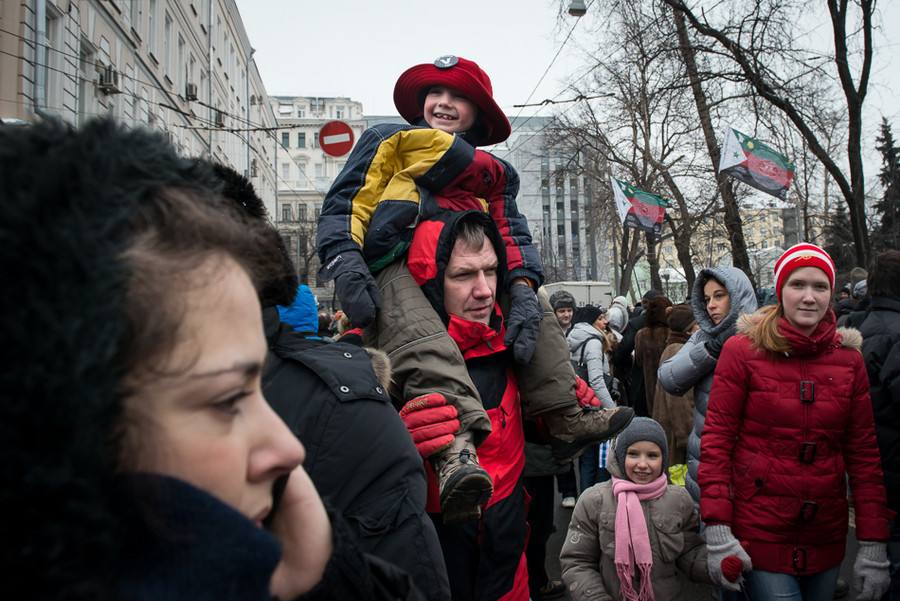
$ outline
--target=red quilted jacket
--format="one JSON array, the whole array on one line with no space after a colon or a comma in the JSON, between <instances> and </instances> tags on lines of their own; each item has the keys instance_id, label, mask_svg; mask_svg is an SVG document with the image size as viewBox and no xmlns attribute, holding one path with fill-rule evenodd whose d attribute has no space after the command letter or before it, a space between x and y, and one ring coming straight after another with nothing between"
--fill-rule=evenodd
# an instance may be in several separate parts
<instances>
[{"instance_id":1,"label":"red quilted jacket","mask_svg":"<svg viewBox=\"0 0 900 601\"><path fill-rule=\"evenodd\" d=\"M701 490L701 515L706 524L728 524L741 543L748 543L754 569L791 574L817 573L842 563L848 529L847 473L855 507L857 539L887 541L888 519L880 457L876 444L867 373L860 351L861 338L856 330L836 330L834 313L830 310L810 337L797 331L782 317L778 327L794 350L783 357L752 348L760 315L741 318L740 335L727 340L716 368L703 435L698 480Z\"/></svg>"}]
</instances>

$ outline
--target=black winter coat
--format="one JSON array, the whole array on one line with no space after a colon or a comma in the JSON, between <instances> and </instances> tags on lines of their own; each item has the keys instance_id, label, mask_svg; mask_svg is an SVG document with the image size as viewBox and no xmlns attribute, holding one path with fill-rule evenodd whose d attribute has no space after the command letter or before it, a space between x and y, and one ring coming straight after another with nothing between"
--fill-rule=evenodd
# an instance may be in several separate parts
<instances>
[{"instance_id":1,"label":"black winter coat","mask_svg":"<svg viewBox=\"0 0 900 601\"><path fill-rule=\"evenodd\" d=\"M305 446L307 454L304 466L326 504L342 514L356 532L365 551L401 568L411 575L414 583L432 601L450 599L449 582L437 534L425 511L426 479L422 460L405 426L391 403L386 390L375 374L370 356L361 348L352 344L304 337L278 321L277 310L265 309L264 317L270 354L263 377L263 392L269 403Z\"/></svg>"},{"instance_id":2,"label":"black winter coat","mask_svg":"<svg viewBox=\"0 0 900 601\"><path fill-rule=\"evenodd\" d=\"M121 475L119 483L128 495L141 500L131 504L131 514L125 517L123 526L129 530L126 545L117 556L115 572L109 576L114 591L113 598L125 601L270 601L269 583L273 572L281 557L278 541L273 536L221 501L181 480L149 474ZM363 552L355 536L341 516L328 511L332 524L334 549L322 579L315 587L295 601L341 601L348 599L398 600L419 601L425 598L412 583L410 577L395 566Z\"/></svg>"},{"instance_id":3,"label":"black winter coat","mask_svg":"<svg viewBox=\"0 0 900 601\"><path fill-rule=\"evenodd\" d=\"M863 338L862 351L869 378L871 399L873 406L876 436L881 455L889 508L900 512L900 299L875 296L871 299L870 312L860 328Z\"/></svg>"}]
</instances>

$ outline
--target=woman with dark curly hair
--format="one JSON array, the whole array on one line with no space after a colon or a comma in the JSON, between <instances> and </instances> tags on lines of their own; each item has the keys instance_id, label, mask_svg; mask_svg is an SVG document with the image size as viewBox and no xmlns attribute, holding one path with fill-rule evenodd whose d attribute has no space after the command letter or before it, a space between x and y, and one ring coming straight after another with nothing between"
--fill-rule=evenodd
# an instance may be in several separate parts
<instances>
[{"instance_id":1,"label":"woman with dark curly hair","mask_svg":"<svg viewBox=\"0 0 900 601\"><path fill-rule=\"evenodd\" d=\"M0 566L0 598L79 599L214 599L371 598L391 583L404 587L406 579L358 551L338 521L333 524L301 464L305 450L262 397L260 377L267 350L257 293L275 266L260 239L274 233L241 218L234 206L216 194L217 180L209 166L178 157L159 134L123 128L100 120L77 131L56 122L0 129L0 185L5 193L0 219L0 262L7 285L0 297L0 391L0 448L4 486L0 492Z\"/></svg>"}]
</instances>

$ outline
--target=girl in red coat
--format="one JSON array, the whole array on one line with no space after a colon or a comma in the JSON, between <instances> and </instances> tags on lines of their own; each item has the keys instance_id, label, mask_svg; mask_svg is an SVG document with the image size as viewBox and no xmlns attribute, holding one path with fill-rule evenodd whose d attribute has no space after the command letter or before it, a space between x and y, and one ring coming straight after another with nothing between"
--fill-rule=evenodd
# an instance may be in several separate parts
<instances>
[{"instance_id":1,"label":"girl in red coat","mask_svg":"<svg viewBox=\"0 0 900 601\"><path fill-rule=\"evenodd\" d=\"M859 350L862 340L855 330L836 330L834 313L828 306L834 283L834 264L826 252L817 246L801 243L787 250L774 266L778 303L739 320L739 334L726 341L716 368L703 435L698 479L701 490L701 515L707 526L711 576L720 586L734 590L743 583L751 600L782 598L798 600L831 599L844 555L848 528L847 476L853 496L859 550L853 570L859 600L879 600L889 582L886 548L888 525L885 491L875 435L866 370ZM737 555L744 563L744 579L732 584L720 574L721 557Z\"/></svg>"}]
</instances>

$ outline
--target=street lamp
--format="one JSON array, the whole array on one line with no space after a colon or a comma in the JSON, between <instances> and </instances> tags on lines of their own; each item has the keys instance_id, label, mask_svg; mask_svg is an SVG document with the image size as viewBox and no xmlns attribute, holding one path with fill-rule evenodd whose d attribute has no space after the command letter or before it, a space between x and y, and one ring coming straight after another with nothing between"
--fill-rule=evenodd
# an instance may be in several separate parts
<instances>
[{"instance_id":1,"label":"street lamp","mask_svg":"<svg viewBox=\"0 0 900 601\"><path fill-rule=\"evenodd\" d=\"M572 16L576 17L580 17L586 14L586 6L584 0L571 0L568 9L568 13Z\"/></svg>"}]
</instances>

